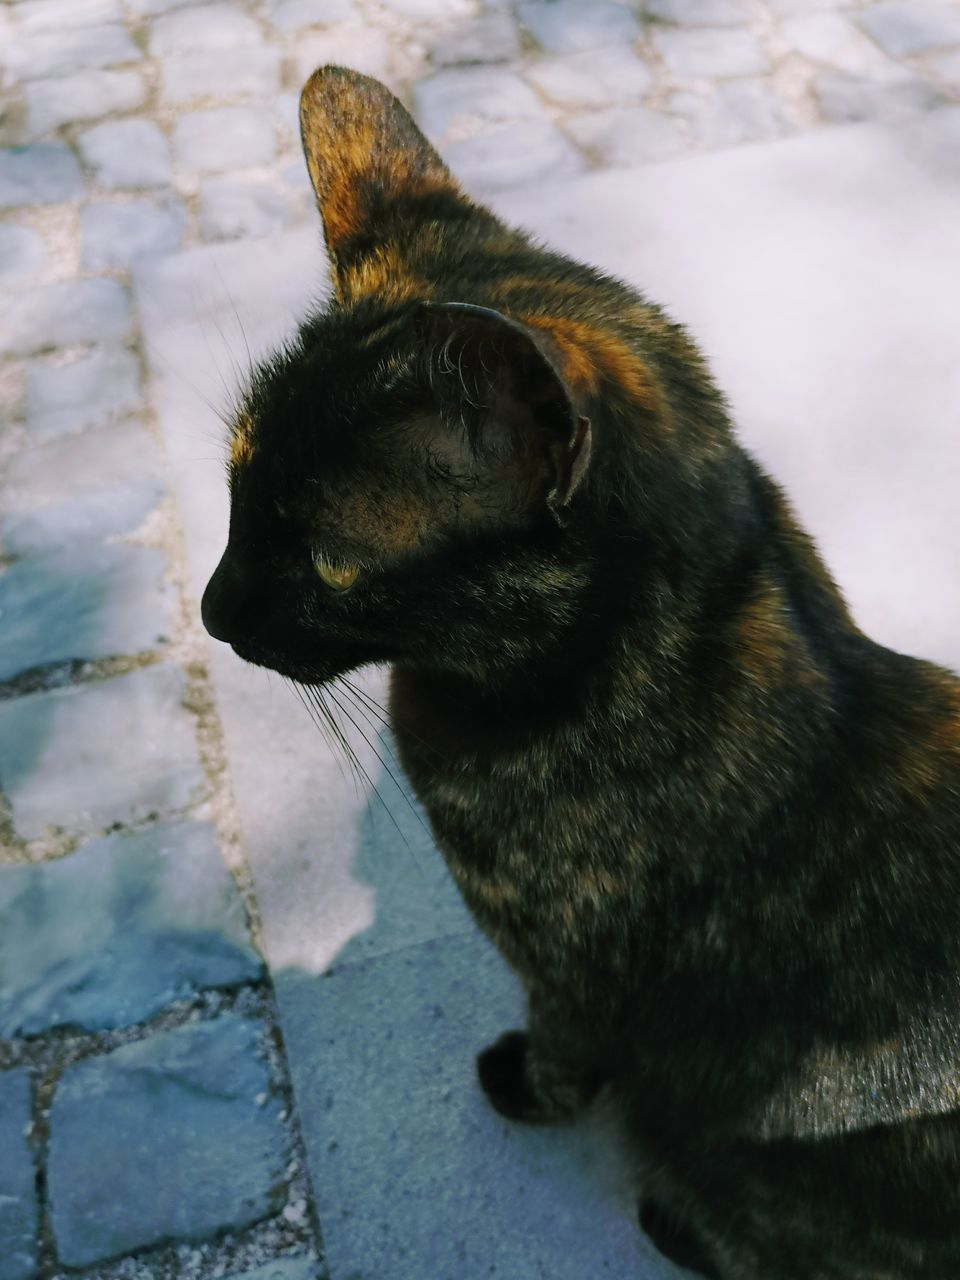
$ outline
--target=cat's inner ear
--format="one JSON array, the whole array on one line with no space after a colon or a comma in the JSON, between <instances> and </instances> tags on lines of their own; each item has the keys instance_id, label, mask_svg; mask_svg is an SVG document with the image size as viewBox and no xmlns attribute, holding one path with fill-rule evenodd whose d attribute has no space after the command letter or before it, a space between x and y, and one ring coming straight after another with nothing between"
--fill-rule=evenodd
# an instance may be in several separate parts
<instances>
[{"instance_id":1,"label":"cat's inner ear","mask_svg":"<svg viewBox=\"0 0 960 1280\"><path fill-rule=\"evenodd\" d=\"M312 73L300 97L301 136L308 169L335 270L346 260L364 255L396 227L396 217L405 200L462 195L453 178L399 101L378 81L338 66L325 66Z\"/></svg>"},{"instance_id":2,"label":"cat's inner ear","mask_svg":"<svg viewBox=\"0 0 960 1280\"><path fill-rule=\"evenodd\" d=\"M591 453L590 421L583 415L559 368L558 352L552 351L550 338L490 309L465 303L425 303L420 307L420 334L428 367L428 379L446 423L454 430L462 423L475 453L511 466L529 500L543 499L554 509L568 503L584 477Z\"/></svg>"}]
</instances>

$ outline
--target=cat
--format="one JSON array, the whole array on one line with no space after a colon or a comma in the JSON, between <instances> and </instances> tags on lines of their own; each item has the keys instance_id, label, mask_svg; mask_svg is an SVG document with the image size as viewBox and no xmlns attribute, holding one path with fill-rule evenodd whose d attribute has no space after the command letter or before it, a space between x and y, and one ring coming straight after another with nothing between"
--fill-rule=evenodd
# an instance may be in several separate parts
<instances>
[{"instance_id":1,"label":"cat","mask_svg":"<svg viewBox=\"0 0 960 1280\"><path fill-rule=\"evenodd\" d=\"M313 74L301 96L302 140L332 265L333 300L254 374L234 417L229 474L232 508L227 548L203 595L205 627L246 659L318 688L366 663L391 663L390 713L399 758L467 905L525 985L529 1020L478 1055L479 1080L494 1108L516 1121L545 1122L573 1117L605 1087L647 1172L640 1220L664 1253L719 1280L957 1280L960 1270L960 681L942 668L884 649L864 636L781 491L736 442L724 402L691 338L631 287L537 245L467 197L399 102L377 81L330 66Z\"/></svg>"}]
</instances>

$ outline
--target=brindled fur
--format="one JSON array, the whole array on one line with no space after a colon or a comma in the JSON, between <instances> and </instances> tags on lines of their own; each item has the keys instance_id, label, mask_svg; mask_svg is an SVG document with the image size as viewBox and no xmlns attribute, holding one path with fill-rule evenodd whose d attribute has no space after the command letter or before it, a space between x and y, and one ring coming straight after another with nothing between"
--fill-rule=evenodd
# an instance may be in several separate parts
<instances>
[{"instance_id":1,"label":"brindled fur","mask_svg":"<svg viewBox=\"0 0 960 1280\"><path fill-rule=\"evenodd\" d=\"M242 655L318 686L367 661L392 663L391 715L401 760L469 909L524 982L530 1022L480 1055L480 1077L495 1107L520 1120L569 1117L608 1085L650 1173L642 1220L665 1250L721 1280L957 1280L960 1261L960 681L943 669L884 649L862 634L782 493L735 441L726 407L690 337L631 287L540 247L468 199L397 101L378 83L335 67L313 75L301 98L304 144L333 267L335 296L255 378L235 417L230 544L203 600L206 623ZM319 560L357 568L356 585L335 593L317 576Z\"/></svg>"}]
</instances>

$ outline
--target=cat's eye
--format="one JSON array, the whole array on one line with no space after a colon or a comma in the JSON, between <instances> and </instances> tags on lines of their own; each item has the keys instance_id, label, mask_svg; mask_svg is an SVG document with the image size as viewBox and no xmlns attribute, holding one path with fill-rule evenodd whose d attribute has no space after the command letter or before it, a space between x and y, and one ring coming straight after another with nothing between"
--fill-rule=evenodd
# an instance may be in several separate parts
<instances>
[{"instance_id":1,"label":"cat's eye","mask_svg":"<svg viewBox=\"0 0 960 1280\"><path fill-rule=\"evenodd\" d=\"M336 564L326 559L320 555L316 555L313 562L315 570L320 578L328 587L337 592L346 592L353 586L359 576L359 569L356 565Z\"/></svg>"}]
</instances>

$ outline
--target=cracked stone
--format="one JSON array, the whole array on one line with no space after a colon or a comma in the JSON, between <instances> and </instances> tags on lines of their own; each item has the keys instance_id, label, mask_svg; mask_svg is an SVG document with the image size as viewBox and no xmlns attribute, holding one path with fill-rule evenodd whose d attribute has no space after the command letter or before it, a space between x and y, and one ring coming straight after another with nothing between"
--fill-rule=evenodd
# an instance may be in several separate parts
<instances>
[{"instance_id":1,"label":"cracked stone","mask_svg":"<svg viewBox=\"0 0 960 1280\"><path fill-rule=\"evenodd\" d=\"M908 56L960 43L960 8L953 4L925 2L925 0L909 0L909 3L888 3L875 5L857 14L857 20L886 51L895 57Z\"/></svg>"},{"instance_id":2,"label":"cracked stone","mask_svg":"<svg viewBox=\"0 0 960 1280\"><path fill-rule=\"evenodd\" d=\"M96 491L135 489L145 485L159 493L162 487L158 479L159 455L155 443L141 423L127 421L69 437L55 436L48 443L21 449L7 464L0 499L0 507L9 513L28 515L38 508L68 502Z\"/></svg>"},{"instance_id":3,"label":"cracked stone","mask_svg":"<svg viewBox=\"0 0 960 1280\"><path fill-rule=\"evenodd\" d=\"M52 366L40 360L28 361L26 367L26 414L31 437L39 441L58 435L80 431L104 425L140 408L139 372L136 357L122 348L108 347L94 352L82 359L69 364Z\"/></svg>"},{"instance_id":4,"label":"cracked stone","mask_svg":"<svg viewBox=\"0 0 960 1280\"><path fill-rule=\"evenodd\" d=\"M195 53L186 53L165 59L161 64L161 85L163 98L169 102L182 103L198 98L210 98L248 95L268 98L279 88L281 55L278 49L268 46L240 46L222 51L203 50Z\"/></svg>"},{"instance_id":5,"label":"cracked stone","mask_svg":"<svg viewBox=\"0 0 960 1280\"><path fill-rule=\"evenodd\" d=\"M11 513L0 518L0 544L8 555L19 557L55 553L65 546L75 548L82 544L120 536L136 530L158 503L164 491L158 481L149 479L110 491L105 489L71 498L64 502L35 507L31 510Z\"/></svg>"},{"instance_id":6,"label":"cracked stone","mask_svg":"<svg viewBox=\"0 0 960 1280\"><path fill-rule=\"evenodd\" d=\"M621 5L600 0L586 4L579 0L534 0L518 7L518 16L525 27L539 44L547 51L555 53L573 53L608 45L618 45L632 42L640 38L641 30L632 13Z\"/></svg>"},{"instance_id":7,"label":"cracked stone","mask_svg":"<svg viewBox=\"0 0 960 1280\"><path fill-rule=\"evenodd\" d=\"M768 60L758 39L752 32L721 28L688 30L654 30L651 40L669 72L680 78L707 79L763 73L769 68Z\"/></svg>"},{"instance_id":8,"label":"cracked stone","mask_svg":"<svg viewBox=\"0 0 960 1280\"><path fill-rule=\"evenodd\" d=\"M49 1181L52 1223L59 1259L70 1267L82 1267L169 1239L198 1239L252 1224L278 1209L289 1145L280 1120L281 1100L271 1095L267 1071L257 1052L258 1037L266 1031L263 1024L231 1015L162 1033L68 1067L60 1078L50 1112ZM254 1101L260 1092L269 1095L263 1107Z\"/></svg>"},{"instance_id":9,"label":"cracked stone","mask_svg":"<svg viewBox=\"0 0 960 1280\"><path fill-rule=\"evenodd\" d=\"M37 1273L37 1249L38 1213L35 1169L27 1138L32 1110L30 1075L23 1068L3 1072L0 1076L0 1151L4 1152L0 1165L0 1280L33 1280Z\"/></svg>"},{"instance_id":10,"label":"cracked stone","mask_svg":"<svg viewBox=\"0 0 960 1280\"><path fill-rule=\"evenodd\" d=\"M128 1026L146 1020L168 1004L208 989L227 987L257 979L263 965L250 943L240 893L221 855L212 826L187 821L151 827L141 832L110 835L89 843L64 858L25 866L0 867L0 964L5 978L0 996L0 1037L35 1036L59 1025L93 1032Z\"/></svg>"},{"instance_id":11,"label":"cracked stone","mask_svg":"<svg viewBox=\"0 0 960 1280\"><path fill-rule=\"evenodd\" d=\"M272 184L266 182L240 181L233 178L212 178L202 184L200 197L200 222L203 239L214 240L266 235L283 229L289 222L290 212L287 200Z\"/></svg>"},{"instance_id":12,"label":"cracked stone","mask_svg":"<svg viewBox=\"0 0 960 1280\"><path fill-rule=\"evenodd\" d=\"M210 3L199 7L170 12L156 19L150 27L149 48L151 55L161 57L200 50L220 50L261 43L260 29L254 19L232 4Z\"/></svg>"},{"instance_id":13,"label":"cracked stone","mask_svg":"<svg viewBox=\"0 0 960 1280\"><path fill-rule=\"evenodd\" d=\"M167 140L156 125L146 120L133 119L106 122L81 134L77 142L84 161L93 170L95 183L112 189L161 186L167 185L170 179L170 161Z\"/></svg>"},{"instance_id":14,"label":"cracked stone","mask_svg":"<svg viewBox=\"0 0 960 1280\"><path fill-rule=\"evenodd\" d=\"M317 24L331 24L339 22L356 20L358 16L352 0L275 0L271 6L269 16L274 26L285 32L292 32Z\"/></svg>"},{"instance_id":15,"label":"cracked stone","mask_svg":"<svg viewBox=\"0 0 960 1280\"><path fill-rule=\"evenodd\" d=\"M0 150L0 208L10 208L35 204L48 204L75 199L83 193L83 183L79 165L68 147L58 144L37 144L29 146Z\"/></svg>"},{"instance_id":16,"label":"cracked stone","mask_svg":"<svg viewBox=\"0 0 960 1280\"><path fill-rule=\"evenodd\" d=\"M43 269L47 259L47 254L43 239L39 234L29 228L11 224L0 226L0 284L7 284L16 281L26 281L35 276Z\"/></svg>"},{"instance_id":17,"label":"cracked stone","mask_svg":"<svg viewBox=\"0 0 960 1280\"><path fill-rule=\"evenodd\" d=\"M167 560L159 549L121 544L81 544L46 555L16 561L0 573L0 616L4 623L0 640L0 682L26 671L64 661L93 659L143 652L162 643L168 630L170 600L163 586ZM44 519L49 540L62 549L70 527L68 516L75 508L49 508ZM55 532L59 520L60 538Z\"/></svg>"},{"instance_id":18,"label":"cracked stone","mask_svg":"<svg viewBox=\"0 0 960 1280\"><path fill-rule=\"evenodd\" d=\"M578 143L595 154L605 166L626 167L670 157L685 149L685 138L681 126L675 121L648 108L637 107L633 108L600 111L572 118L565 122L565 127Z\"/></svg>"},{"instance_id":19,"label":"cracked stone","mask_svg":"<svg viewBox=\"0 0 960 1280\"><path fill-rule=\"evenodd\" d=\"M544 182L577 175L586 169L585 160L571 143L550 123L533 121L450 144L443 149L443 157L453 172L466 188L479 194L492 192L530 183Z\"/></svg>"},{"instance_id":20,"label":"cracked stone","mask_svg":"<svg viewBox=\"0 0 960 1280\"><path fill-rule=\"evenodd\" d=\"M182 705L186 687L184 673L176 666L159 664L107 680L27 695L0 703L0 783L12 807L14 830L24 839L38 838L49 825L78 835L93 834L116 823L134 824L153 814L183 810L202 786L202 774L196 750L193 719Z\"/></svg>"},{"instance_id":21,"label":"cracked stone","mask_svg":"<svg viewBox=\"0 0 960 1280\"><path fill-rule=\"evenodd\" d=\"M128 266L138 258L172 251L181 243L186 223L186 214L183 205L170 199L161 204L142 200L122 203L105 202L86 205L81 212L80 225L82 246L81 261L83 267L93 270Z\"/></svg>"},{"instance_id":22,"label":"cracked stone","mask_svg":"<svg viewBox=\"0 0 960 1280\"><path fill-rule=\"evenodd\" d=\"M40 79L83 69L94 69L137 60L143 55L120 24L107 24L96 26L69 26L22 37L14 42L5 55L6 68L16 79Z\"/></svg>"},{"instance_id":23,"label":"cracked stone","mask_svg":"<svg viewBox=\"0 0 960 1280\"><path fill-rule=\"evenodd\" d=\"M254 166L270 162L274 153L274 130L269 120L257 111L243 108L223 108L186 113L179 117L174 128L173 145L177 164L187 169L217 171Z\"/></svg>"},{"instance_id":24,"label":"cracked stone","mask_svg":"<svg viewBox=\"0 0 960 1280\"><path fill-rule=\"evenodd\" d=\"M593 107L616 106L632 98L640 98L648 91L651 81L651 72L629 48L605 48L539 61L526 71L526 78L537 86L544 94L561 105L573 107Z\"/></svg>"},{"instance_id":25,"label":"cracked stone","mask_svg":"<svg viewBox=\"0 0 960 1280\"><path fill-rule=\"evenodd\" d=\"M472 22L448 32L430 46L430 60L434 65L443 66L506 62L519 56L520 50L518 31L512 17L505 13L492 13L484 15Z\"/></svg>"},{"instance_id":26,"label":"cracked stone","mask_svg":"<svg viewBox=\"0 0 960 1280\"><path fill-rule=\"evenodd\" d=\"M16 298L0 311L0 353L28 354L50 348L94 343L122 338L129 327L130 315L127 295L116 281L104 279L86 279L43 286Z\"/></svg>"},{"instance_id":27,"label":"cracked stone","mask_svg":"<svg viewBox=\"0 0 960 1280\"><path fill-rule=\"evenodd\" d=\"M896 71L884 76L860 77L838 73L824 73L816 77L813 83L813 91L823 113L831 121L845 123L869 121L893 121L928 109L942 101L939 93L925 81L904 71Z\"/></svg>"},{"instance_id":28,"label":"cracked stone","mask_svg":"<svg viewBox=\"0 0 960 1280\"><path fill-rule=\"evenodd\" d=\"M24 88L27 128L31 137L39 137L65 124L96 119L116 112L129 111L141 106L146 98L146 88L140 72L130 70L95 71L28 82Z\"/></svg>"},{"instance_id":29,"label":"cracked stone","mask_svg":"<svg viewBox=\"0 0 960 1280\"><path fill-rule=\"evenodd\" d=\"M434 140L454 139L515 121L536 119L543 117L543 108L531 88L512 72L496 68L474 67L439 72L415 84L413 90L418 121L426 134Z\"/></svg>"}]
</instances>

